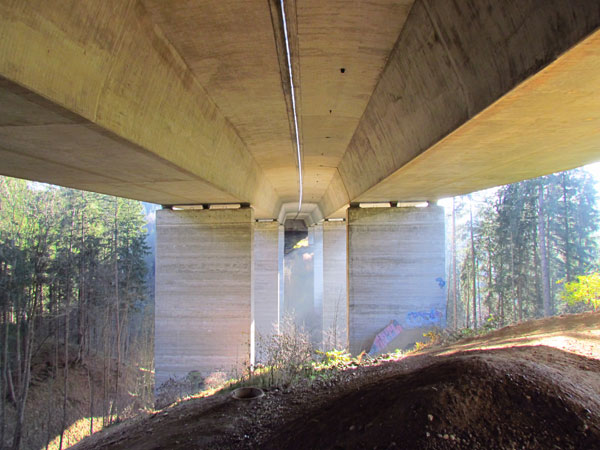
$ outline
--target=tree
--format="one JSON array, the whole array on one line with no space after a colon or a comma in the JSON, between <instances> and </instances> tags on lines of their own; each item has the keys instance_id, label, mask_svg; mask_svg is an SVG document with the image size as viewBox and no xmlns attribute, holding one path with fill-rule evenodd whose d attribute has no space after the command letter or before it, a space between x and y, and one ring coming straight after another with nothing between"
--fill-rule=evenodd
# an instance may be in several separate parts
<instances>
[{"instance_id":1,"label":"tree","mask_svg":"<svg viewBox=\"0 0 600 450\"><path fill-rule=\"evenodd\" d=\"M598 230L598 217L594 179L584 170L578 169L500 187L476 208L473 202L473 221L470 214L458 219L463 238L459 244L464 250L458 264L460 284L465 306L472 313L466 315L467 326L475 326L475 321L471 322L469 316L484 318L486 314L495 314L500 324L556 313L561 297L555 281L562 279L568 280L596 271L598 252L595 234Z\"/></svg>"},{"instance_id":2,"label":"tree","mask_svg":"<svg viewBox=\"0 0 600 450\"><path fill-rule=\"evenodd\" d=\"M67 426L69 364L85 364L87 359L103 356L107 369L104 388L118 414L121 408L122 378L126 382L139 355L143 355L144 367L152 367L152 335L145 330L152 329L147 308L152 302L148 295L145 257L147 252L144 212L140 202L60 188L33 186L22 180L0 177L0 412L0 446L10 441L5 415L14 408L15 425L12 431L12 448L20 448L25 429L25 418L33 355L41 346L53 345L55 358L51 384L62 376L62 401L61 428ZM119 373L115 376L110 369L114 359ZM110 410L103 408L102 415L112 415ZM52 422L49 415L48 434ZM143 386L145 393L150 388Z\"/></svg>"}]
</instances>

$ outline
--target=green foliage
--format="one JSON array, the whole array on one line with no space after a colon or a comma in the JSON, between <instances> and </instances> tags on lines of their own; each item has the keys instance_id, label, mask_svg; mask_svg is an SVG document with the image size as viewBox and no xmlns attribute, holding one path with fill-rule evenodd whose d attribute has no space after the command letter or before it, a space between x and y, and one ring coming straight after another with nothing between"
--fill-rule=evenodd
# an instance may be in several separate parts
<instances>
[{"instance_id":1,"label":"green foliage","mask_svg":"<svg viewBox=\"0 0 600 450\"><path fill-rule=\"evenodd\" d=\"M595 182L591 175L581 168L500 187L487 196L473 200L474 219L473 230L475 264L474 268L468 213L470 202L467 198L456 198L458 219L457 304L457 328L494 328L510 323L545 315L543 300L544 284L549 292L549 313L563 312L565 305L555 280L564 279L569 282L596 269L598 258L597 232L599 228L600 216L596 206ZM541 242L546 249L546 270L542 265ZM473 324L473 301L477 308L477 323ZM477 296L473 299L473 280L477 288ZM482 319L492 315L492 325ZM543 198L543 205L540 204L540 190Z\"/></svg>"},{"instance_id":2,"label":"green foliage","mask_svg":"<svg viewBox=\"0 0 600 450\"><path fill-rule=\"evenodd\" d=\"M350 353L345 350L337 350L333 350L325 351L316 351L317 355L321 356L321 361L315 365L319 368L327 369L330 368L342 368L347 366L354 361Z\"/></svg>"},{"instance_id":3,"label":"green foliage","mask_svg":"<svg viewBox=\"0 0 600 450\"><path fill-rule=\"evenodd\" d=\"M576 281L568 282L564 284L564 290L562 293L562 299L570 305L581 304L581 303L593 306L594 310L597 310L600 306L600 273L595 272L589 275L582 275L578 276Z\"/></svg>"},{"instance_id":4,"label":"green foliage","mask_svg":"<svg viewBox=\"0 0 600 450\"><path fill-rule=\"evenodd\" d=\"M64 352L71 359L82 361L88 356L99 356L113 366L107 374L115 368L122 378L139 377L134 362L150 368L153 363L152 347L153 323L147 286L147 271L145 259L147 251L144 211L141 202L24 181L0 176L0 320L1 326L0 347L7 350L0 353L0 368L7 368L5 377L13 377L14 390L20 407L25 407L31 366L28 362L43 343L55 345L55 355ZM120 411L119 399L127 396L123 384L106 385L105 405L112 405L113 411L102 411L107 418ZM140 380L138 397L148 401L153 394L146 377ZM7 383L0 383L0 398L8 398Z\"/></svg>"},{"instance_id":5,"label":"green foliage","mask_svg":"<svg viewBox=\"0 0 600 450\"><path fill-rule=\"evenodd\" d=\"M414 351L419 351L441 342L443 338L442 337L441 330L435 329L428 331L422 335L429 340L421 342L420 341L415 343Z\"/></svg>"}]
</instances>

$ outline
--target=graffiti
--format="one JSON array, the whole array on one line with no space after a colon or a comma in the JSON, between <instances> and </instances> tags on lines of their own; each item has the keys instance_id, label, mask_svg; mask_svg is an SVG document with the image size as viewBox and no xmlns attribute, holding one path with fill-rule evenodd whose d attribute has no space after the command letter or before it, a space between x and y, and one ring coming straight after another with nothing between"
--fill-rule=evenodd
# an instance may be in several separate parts
<instances>
[{"instance_id":1,"label":"graffiti","mask_svg":"<svg viewBox=\"0 0 600 450\"><path fill-rule=\"evenodd\" d=\"M434 309L429 310L431 311L408 312L406 317L405 326L408 328L417 328L431 326L436 326L440 325L443 317L442 312Z\"/></svg>"},{"instance_id":2,"label":"graffiti","mask_svg":"<svg viewBox=\"0 0 600 450\"><path fill-rule=\"evenodd\" d=\"M402 326L397 320L393 320L381 331L377 334L369 351L369 355L374 355L381 352L397 337L405 330L420 328L425 328L442 325L443 316L442 312L432 308L430 311L419 311L407 313Z\"/></svg>"},{"instance_id":3,"label":"graffiti","mask_svg":"<svg viewBox=\"0 0 600 450\"><path fill-rule=\"evenodd\" d=\"M393 320L379 333L377 334L370 350L369 349L369 354L372 355L382 351L387 345L403 331L403 327L395 320Z\"/></svg>"},{"instance_id":4,"label":"graffiti","mask_svg":"<svg viewBox=\"0 0 600 450\"><path fill-rule=\"evenodd\" d=\"M446 281L440 277L439 277L434 280L438 283L438 287L439 285L440 289L443 289L446 285Z\"/></svg>"}]
</instances>

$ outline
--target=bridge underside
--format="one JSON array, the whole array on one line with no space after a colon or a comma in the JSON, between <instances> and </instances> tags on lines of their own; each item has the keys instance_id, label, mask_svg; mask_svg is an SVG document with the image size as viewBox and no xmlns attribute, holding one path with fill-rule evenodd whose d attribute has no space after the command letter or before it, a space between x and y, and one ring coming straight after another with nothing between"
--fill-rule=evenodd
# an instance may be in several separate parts
<instances>
[{"instance_id":1,"label":"bridge underside","mask_svg":"<svg viewBox=\"0 0 600 450\"><path fill-rule=\"evenodd\" d=\"M600 3L587 1L535 0L502 4L489 0L469 2L434 2L426 0L331 1L286 1L302 149L305 202L317 205L325 217L341 216L348 203L366 201L432 200L578 166L598 159L600 113ZM297 201L298 180L289 85L278 2L118 0L104 2L65 0L59 8L50 1L0 1L0 173L163 204L249 203L258 218L277 217L283 204Z\"/></svg>"},{"instance_id":2,"label":"bridge underside","mask_svg":"<svg viewBox=\"0 0 600 450\"><path fill-rule=\"evenodd\" d=\"M229 369L254 358L255 333L280 320L285 297L282 230L278 224L255 220L277 218L280 223L297 214L300 162L303 168L304 218L318 247L305 255L318 270L309 286L322 331L334 326L333 338L356 351L379 348L399 332L407 342L424 327L443 324L444 275L443 215L439 209L359 208L354 203L434 200L567 169L600 160L600 2L586 0L458 1L408 0L285 0L301 154L297 161L293 103L279 0L0 0L0 174L169 205L241 203L236 210L163 211L159 212L156 305L157 384L171 374L183 375L189 370ZM347 223L314 223L345 216Z\"/></svg>"}]
</instances>

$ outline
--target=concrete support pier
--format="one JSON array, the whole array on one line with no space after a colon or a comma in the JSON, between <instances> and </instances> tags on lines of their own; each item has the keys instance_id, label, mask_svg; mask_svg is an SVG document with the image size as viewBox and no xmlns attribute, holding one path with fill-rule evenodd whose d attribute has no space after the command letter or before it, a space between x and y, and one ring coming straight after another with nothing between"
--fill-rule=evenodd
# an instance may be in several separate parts
<instances>
[{"instance_id":1,"label":"concrete support pier","mask_svg":"<svg viewBox=\"0 0 600 450\"><path fill-rule=\"evenodd\" d=\"M431 206L424 208L364 208L352 207L348 209L348 255L349 349L355 355L364 350L375 353L385 350L401 349L423 339L422 333L435 326L444 326L446 294L445 283L445 249L444 212L442 207ZM379 334L388 327L383 336Z\"/></svg>"},{"instance_id":2,"label":"concrete support pier","mask_svg":"<svg viewBox=\"0 0 600 450\"><path fill-rule=\"evenodd\" d=\"M279 244L280 227L277 221L271 222L258 222L254 224L253 283L253 312L252 316L254 327L255 337L266 337L278 331L279 317ZM260 339L257 339L256 345L260 345Z\"/></svg>"},{"instance_id":3,"label":"concrete support pier","mask_svg":"<svg viewBox=\"0 0 600 450\"><path fill-rule=\"evenodd\" d=\"M183 211L157 210L156 300L155 313L155 363L157 388L171 377L184 377L191 371L199 371L204 377L217 370L230 373L246 364L250 357L252 277L253 261L253 212L249 207L235 210L187 210ZM276 284L277 262L275 253L274 279Z\"/></svg>"},{"instance_id":4,"label":"concrete support pier","mask_svg":"<svg viewBox=\"0 0 600 450\"><path fill-rule=\"evenodd\" d=\"M348 347L347 324L347 262L346 249L347 235L346 222L340 221L325 221L322 226L323 230L323 344L325 350L334 349L343 349Z\"/></svg>"},{"instance_id":5,"label":"concrete support pier","mask_svg":"<svg viewBox=\"0 0 600 450\"><path fill-rule=\"evenodd\" d=\"M315 338L320 348L324 339L322 324L324 285L324 270L323 237L323 224L315 224L309 228L309 245L312 249L313 261L313 280L314 316L318 323L317 330L314 334Z\"/></svg>"}]
</instances>

